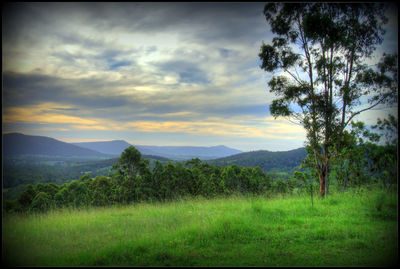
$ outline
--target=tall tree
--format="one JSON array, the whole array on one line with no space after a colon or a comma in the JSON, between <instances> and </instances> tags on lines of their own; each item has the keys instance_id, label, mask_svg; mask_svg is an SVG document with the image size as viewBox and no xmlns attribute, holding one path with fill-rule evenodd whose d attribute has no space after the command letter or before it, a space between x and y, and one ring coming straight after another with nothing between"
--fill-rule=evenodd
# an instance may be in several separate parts
<instances>
[{"instance_id":1,"label":"tall tree","mask_svg":"<svg viewBox=\"0 0 400 269\"><path fill-rule=\"evenodd\" d=\"M275 118L280 116L295 120L305 128L307 136L307 149L318 173L320 186L320 196L324 197L328 190L329 169L331 159L344 145L342 140L345 129L356 115L380 105L389 103L397 99L397 55L383 55L379 64L370 66L365 61L371 57L377 46L381 44L384 32L383 25L388 22L384 14L386 5L377 3L356 3L352 4L334 3L267 3L264 9L264 14L275 36L272 40L272 44L262 44L259 55L262 61L261 68L268 72L275 72L268 84L271 92L275 93L277 97L270 106L270 112ZM362 96L369 97L367 106L360 106Z\"/></svg>"}]
</instances>

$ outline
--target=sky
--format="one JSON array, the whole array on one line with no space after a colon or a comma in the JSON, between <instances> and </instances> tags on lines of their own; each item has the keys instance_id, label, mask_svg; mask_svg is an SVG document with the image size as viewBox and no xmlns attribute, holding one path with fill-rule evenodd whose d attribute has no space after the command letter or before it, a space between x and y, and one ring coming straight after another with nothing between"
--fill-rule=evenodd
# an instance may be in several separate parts
<instances>
[{"instance_id":1,"label":"sky","mask_svg":"<svg viewBox=\"0 0 400 269\"><path fill-rule=\"evenodd\" d=\"M294 149L304 146L305 132L301 126L280 118L274 119L268 109L275 96L268 91L267 83L271 76L260 68L259 50L262 42L270 43L273 36L263 14L264 3L104 3L46 3L13 3L3 7L3 52L2 123L3 133L18 132L30 135L48 136L66 142L124 140L134 145L216 146L223 145L244 151L261 150L277 151ZM397 52L397 5L388 12L389 22L382 47L377 52ZM358 118L369 124L375 124L378 116L383 117L389 111L380 109L363 113Z\"/></svg>"}]
</instances>

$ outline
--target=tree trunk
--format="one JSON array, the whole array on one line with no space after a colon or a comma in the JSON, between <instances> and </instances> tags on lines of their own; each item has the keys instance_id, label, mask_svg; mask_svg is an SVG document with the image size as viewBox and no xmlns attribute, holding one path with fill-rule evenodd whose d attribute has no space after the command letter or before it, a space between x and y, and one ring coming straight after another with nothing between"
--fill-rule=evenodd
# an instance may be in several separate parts
<instances>
[{"instance_id":1,"label":"tree trunk","mask_svg":"<svg viewBox=\"0 0 400 269\"><path fill-rule=\"evenodd\" d=\"M319 176L320 186L319 194L320 198L324 198L325 197L325 193L326 189L325 190L327 174L326 173L326 166L324 163L321 168L318 172Z\"/></svg>"},{"instance_id":2,"label":"tree trunk","mask_svg":"<svg viewBox=\"0 0 400 269\"><path fill-rule=\"evenodd\" d=\"M325 180L325 197L329 196L328 195L329 183L329 165L327 164L325 168L325 172L326 170L325 175L326 179Z\"/></svg>"}]
</instances>

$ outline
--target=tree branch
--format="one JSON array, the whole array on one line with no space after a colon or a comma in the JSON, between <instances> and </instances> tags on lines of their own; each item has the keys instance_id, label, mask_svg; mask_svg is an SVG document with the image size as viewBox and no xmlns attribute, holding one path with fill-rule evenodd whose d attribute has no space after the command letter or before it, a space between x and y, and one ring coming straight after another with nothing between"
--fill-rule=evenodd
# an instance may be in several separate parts
<instances>
[{"instance_id":1,"label":"tree branch","mask_svg":"<svg viewBox=\"0 0 400 269\"><path fill-rule=\"evenodd\" d=\"M366 108L356 112L352 113L352 114L346 122L342 129L343 131L345 127L346 127L353 117L365 111L369 110L382 103L383 100L388 97L389 94L385 94L387 95L382 96L382 98L381 98L374 104Z\"/></svg>"}]
</instances>

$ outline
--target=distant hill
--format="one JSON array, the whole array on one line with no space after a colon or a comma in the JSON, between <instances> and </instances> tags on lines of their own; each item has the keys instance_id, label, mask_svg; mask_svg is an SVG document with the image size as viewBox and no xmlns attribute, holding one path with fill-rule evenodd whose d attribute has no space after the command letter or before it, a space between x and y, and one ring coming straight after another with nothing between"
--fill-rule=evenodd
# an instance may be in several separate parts
<instances>
[{"instance_id":1,"label":"distant hill","mask_svg":"<svg viewBox=\"0 0 400 269\"><path fill-rule=\"evenodd\" d=\"M158 156L166 158L173 160L185 160L194 158L198 158L204 160L208 159L212 159L229 156L235 154L241 153L241 151L224 146L201 147L197 146L156 146L134 145L134 147L140 151L142 155L147 155ZM114 140L112 141L90 142L71 143L74 145L97 151L103 153L107 154L120 155L125 149L132 145L122 140Z\"/></svg>"},{"instance_id":2,"label":"distant hill","mask_svg":"<svg viewBox=\"0 0 400 269\"><path fill-rule=\"evenodd\" d=\"M97 151L106 154L116 155L120 156L119 155L128 147L132 145L126 142L127 141L119 140L114 140L110 141L89 142L71 143L72 144L81 147Z\"/></svg>"},{"instance_id":3,"label":"distant hill","mask_svg":"<svg viewBox=\"0 0 400 269\"><path fill-rule=\"evenodd\" d=\"M252 166L257 166L261 167L264 171L268 172L272 169L287 168L293 168L300 165L301 160L305 158L307 154L305 148L300 148L295 150L272 152L273 151L262 150L242 153L230 156L207 161L208 163L221 166L226 166L234 164L247 167Z\"/></svg>"},{"instance_id":4,"label":"distant hill","mask_svg":"<svg viewBox=\"0 0 400 269\"><path fill-rule=\"evenodd\" d=\"M20 155L32 156L36 158L43 156L74 157L85 158L113 158L118 157L127 147L132 146L128 142L121 140L91 142L69 143L63 142L50 137L25 135L18 133L3 134L3 156L8 157L14 157ZM199 146L156 146L134 145L143 155L152 156L152 159L163 158L180 161L195 158L206 160L219 158L241 153L241 151L224 146L201 147Z\"/></svg>"},{"instance_id":5,"label":"distant hill","mask_svg":"<svg viewBox=\"0 0 400 269\"><path fill-rule=\"evenodd\" d=\"M15 188L22 185L33 184L40 182L54 182L60 185L71 180L78 179L84 174L88 174L93 178L100 175L107 176L112 172L112 165L118 162L118 157L106 159L92 158L73 158L57 157L41 155L28 155L15 155L15 157L11 156L3 160L3 188ZM163 157L147 155L142 155L143 158L149 160L149 165L150 169L154 168L156 161L158 161L164 164L171 160ZM20 191L12 191L7 194L7 198L14 199L16 197Z\"/></svg>"},{"instance_id":6,"label":"distant hill","mask_svg":"<svg viewBox=\"0 0 400 269\"><path fill-rule=\"evenodd\" d=\"M143 153L143 152L154 152L153 154L175 160L186 160L194 158L198 158L202 160L206 160L229 156L235 154L241 153L242 151L224 146L223 145L217 146L206 147L194 146L147 146L137 145L136 148ZM146 154L152 154L148 153Z\"/></svg>"},{"instance_id":7,"label":"distant hill","mask_svg":"<svg viewBox=\"0 0 400 269\"><path fill-rule=\"evenodd\" d=\"M109 155L95 151L90 149L84 148L57 140L49 137L41 136L36 136L26 135L18 133L10 133L8 134L3 134L3 157L9 157L19 155L42 155L53 156L72 157L76 156L79 157L102 158L106 158L110 157Z\"/></svg>"},{"instance_id":8,"label":"distant hill","mask_svg":"<svg viewBox=\"0 0 400 269\"><path fill-rule=\"evenodd\" d=\"M102 153L115 155L116 156L120 156L120 154L128 147L133 145L123 140L112 140L110 141L86 142L72 143L71 144L85 148L97 151ZM143 155L148 155L157 156L157 153L153 151L149 148L140 148L140 146L135 146L141 153Z\"/></svg>"}]
</instances>

